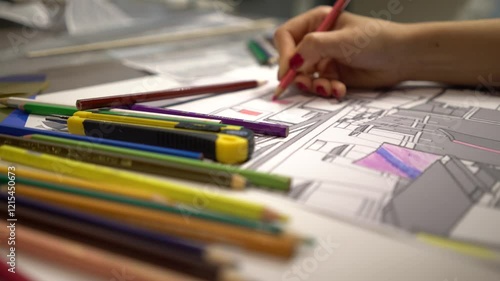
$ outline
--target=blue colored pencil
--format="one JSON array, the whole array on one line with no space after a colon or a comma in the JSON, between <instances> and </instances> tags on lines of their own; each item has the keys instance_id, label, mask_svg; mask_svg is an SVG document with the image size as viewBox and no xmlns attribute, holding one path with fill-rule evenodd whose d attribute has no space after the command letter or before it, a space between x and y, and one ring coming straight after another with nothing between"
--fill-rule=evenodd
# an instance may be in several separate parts
<instances>
[{"instance_id":1,"label":"blue colored pencil","mask_svg":"<svg viewBox=\"0 0 500 281\"><path fill-rule=\"evenodd\" d=\"M19 206L16 212L16 216L28 226L34 226L39 229L66 238L72 239L120 254L148 262L163 267L167 267L186 274L206 280L213 281L219 281L218 275L224 274L225 268L217 262L230 260L224 256L216 257L214 261L210 255L203 251L203 255L193 255L174 247L154 242L150 240L128 235L129 234L104 227L97 226L71 217L66 216L66 213L60 213L48 212L44 209L32 208L33 203L40 205L47 205L49 208L53 206L47 204L42 201L31 200L21 196L16 196L16 202ZM0 196L6 206L7 193L2 192ZM178 238L174 246L178 246Z\"/></svg>"},{"instance_id":2,"label":"blue colored pencil","mask_svg":"<svg viewBox=\"0 0 500 281\"><path fill-rule=\"evenodd\" d=\"M74 135L70 134L24 127L17 127L6 125L0 125L0 134L5 134L13 136L22 136L35 134L39 134L81 141L99 144L107 145L150 152L175 156L193 159L202 159L203 157L202 153L188 151L154 146L107 139L84 136Z\"/></svg>"},{"instance_id":3,"label":"blue colored pencil","mask_svg":"<svg viewBox=\"0 0 500 281\"><path fill-rule=\"evenodd\" d=\"M112 220L98 216L66 208L21 196L16 196L16 203L19 204L20 208L27 207L41 212L48 213L92 225L101 227L118 233L156 243L174 250L183 251L181 252L199 257L204 257L206 249L204 245L193 241L189 241L154 232L130 225L128 225ZM6 201L8 194L0 191L0 198Z\"/></svg>"}]
</instances>

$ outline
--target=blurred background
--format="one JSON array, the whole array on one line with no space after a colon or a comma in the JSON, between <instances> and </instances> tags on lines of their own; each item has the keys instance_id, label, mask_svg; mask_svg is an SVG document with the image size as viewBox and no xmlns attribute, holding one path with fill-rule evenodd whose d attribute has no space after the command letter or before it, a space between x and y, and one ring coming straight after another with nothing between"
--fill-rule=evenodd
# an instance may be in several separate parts
<instances>
[{"instance_id":1,"label":"blurred background","mask_svg":"<svg viewBox=\"0 0 500 281\"><path fill-rule=\"evenodd\" d=\"M357 1L353 0L349 6L348 10L355 13L368 16L375 16L380 14L380 12L388 9L388 5L399 3L402 8L400 13L393 15L392 20L402 22L430 21L483 18L496 17L500 16L500 0L494 0L420 0L416 1L408 0L379 0ZM320 0L240 0L241 4L238 8L238 12L260 14L286 18L298 14L315 6L320 5L332 5L334 1Z\"/></svg>"},{"instance_id":2,"label":"blurred background","mask_svg":"<svg viewBox=\"0 0 500 281\"><path fill-rule=\"evenodd\" d=\"M221 66L233 65L235 61L244 65L252 62L251 58L245 62L245 40L254 35L243 32L233 34L229 36L214 36L196 37L173 44L166 42L119 48L109 48L76 53L59 56L46 56L35 58L32 54L46 50L76 46L99 42L103 44L115 40L139 40L153 36L168 36L206 28L216 28L226 26L252 25L252 20L267 18L275 19L272 25L262 26L258 30L254 28L252 32L272 37L274 27L292 17L319 5L332 5L334 0L0 0L0 74L34 72L50 73L49 69L58 69L63 66L80 66L107 61L118 61L129 66L155 73L159 72L180 77L199 69L187 68L185 72L177 70L174 74L170 63L160 67L151 63L160 61L171 62L179 58L208 57L217 57ZM347 8L348 11L362 15L402 22L437 21L488 18L500 16L500 0L353 0ZM63 77L60 73L70 73L65 69L58 71L57 77ZM206 62L207 68L212 68L211 62ZM81 73L90 73L82 69Z\"/></svg>"}]
</instances>

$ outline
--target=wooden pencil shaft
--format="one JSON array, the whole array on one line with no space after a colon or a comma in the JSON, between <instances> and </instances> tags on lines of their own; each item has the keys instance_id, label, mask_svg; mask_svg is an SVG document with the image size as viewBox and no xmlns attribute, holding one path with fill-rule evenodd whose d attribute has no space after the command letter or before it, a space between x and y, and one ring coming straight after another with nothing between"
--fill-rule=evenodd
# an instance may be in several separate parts
<instances>
[{"instance_id":1,"label":"wooden pencil shaft","mask_svg":"<svg viewBox=\"0 0 500 281\"><path fill-rule=\"evenodd\" d=\"M191 255L197 256L201 258L205 258L210 255L206 251L214 251L213 248L208 248L201 244L154 232L131 226L126 224L122 224L112 220L101 218L101 217L53 205L45 202L18 196L16 200L21 206L49 214L58 216L103 228L108 229L114 232L126 234L131 237L137 238L141 240L145 240L150 241L176 251L181 251ZM0 197L7 201L9 194L0 193Z\"/></svg>"},{"instance_id":2,"label":"wooden pencil shaft","mask_svg":"<svg viewBox=\"0 0 500 281\"><path fill-rule=\"evenodd\" d=\"M145 262L168 268L195 277L207 280L219 280L219 267L208 263L194 256L190 256L180 252L176 252L152 243L123 235L80 222L51 215L38 211L31 210L20 204L16 211L16 216L23 225L71 240L132 258L136 258ZM7 208L7 204L2 202L0 206Z\"/></svg>"},{"instance_id":3,"label":"wooden pencil shaft","mask_svg":"<svg viewBox=\"0 0 500 281\"><path fill-rule=\"evenodd\" d=\"M155 119L173 121L179 121L177 122L186 121L197 122L209 124L219 124L223 123L220 120L203 118L192 117L173 115L157 113L149 112L141 112L133 110L123 109L118 108L109 109L99 110L98 113L107 114L113 114L125 116L131 116L138 117Z\"/></svg>"},{"instance_id":4,"label":"wooden pencil shaft","mask_svg":"<svg viewBox=\"0 0 500 281\"><path fill-rule=\"evenodd\" d=\"M239 174L243 176L253 184L263 186L268 186L271 188L282 190L289 190L291 183L291 179L288 177L264 173L247 169L242 169L236 166L226 165L218 163L214 163L203 161L196 161L183 158L153 153L145 152L117 147L73 140L42 135L31 135L32 139L44 140L55 143L58 143L70 146L83 147L89 150L93 150L94 149L108 151L128 155L132 155L154 159L166 162L173 162L180 165L184 165L196 167L205 168L215 172Z\"/></svg>"},{"instance_id":5,"label":"wooden pencil shaft","mask_svg":"<svg viewBox=\"0 0 500 281\"><path fill-rule=\"evenodd\" d=\"M178 178L205 183L210 183L222 187L233 187L234 179L234 175L227 173L215 173L211 170L194 167L190 167L186 165L180 165L170 162L166 162L150 159L146 159L133 156L88 149L80 147L74 147L33 139L22 138L5 135L0 135L0 144L7 144L43 153L54 155L65 158L122 169Z\"/></svg>"},{"instance_id":6,"label":"wooden pencil shaft","mask_svg":"<svg viewBox=\"0 0 500 281\"><path fill-rule=\"evenodd\" d=\"M133 110L139 112L149 112L156 113L171 114L179 116L197 117L204 118L211 118L221 120L222 124L234 125L244 127L253 131L256 133L260 134L283 137L287 137L289 133L289 127L285 125L254 121L252 121L222 116L200 113L188 111L184 111L168 108L162 108L147 106L139 104L136 104L130 107Z\"/></svg>"},{"instance_id":7,"label":"wooden pencil shaft","mask_svg":"<svg viewBox=\"0 0 500 281\"><path fill-rule=\"evenodd\" d=\"M28 178L24 178L24 173L18 171L18 175L16 179L18 183L59 192L68 193L80 196L99 199L136 206L150 209L163 211L188 217L193 217L247 228L276 234L281 233L282 231L280 226L275 224L269 224L257 221L246 220L208 212L202 212L186 208L182 208L168 205L163 202L157 202L150 200L139 200L134 198L97 191L90 189L83 189L75 187L66 186L56 183L48 183L30 179ZM7 183L9 180L5 173L5 175L0 175L0 182Z\"/></svg>"},{"instance_id":8,"label":"wooden pencil shaft","mask_svg":"<svg viewBox=\"0 0 500 281\"><path fill-rule=\"evenodd\" d=\"M228 83L190 87L186 87L152 92L112 96L96 98L82 99L77 100L76 107L81 110L85 110L106 107L114 107L132 105L136 103L154 101L173 98L184 97L209 93L213 94L218 93L224 93L253 88L259 86L259 81L251 80L253 81L243 81Z\"/></svg>"},{"instance_id":9,"label":"wooden pencil shaft","mask_svg":"<svg viewBox=\"0 0 500 281\"><path fill-rule=\"evenodd\" d=\"M4 145L0 147L0 157L5 160L45 170L54 171L58 173L101 182L121 185L125 188L136 188L145 189L165 195L172 201L191 205L199 204L200 200L204 200L203 205L205 209L227 214L243 218L270 221L275 221L282 218L271 212L262 205L255 203L237 199L212 192L178 184L151 177L143 176L141 177L135 173L115 169L103 166L79 162L46 154L35 153L8 145Z\"/></svg>"},{"instance_id":10,"label":"wooden pencil shaft","mask_svg":"<svg viewBox=\"0 0 500 281\"><path fill-rule=\"evenodd\" d=\"M195 281L200 279L190 277L133 259L114 254L92 247L38 231L32 229L21 225L16 225L16 238L24 242L16 244L16 248L41 258L76 268L86 272L104 277L110 280L117 277L114 275L126 272L127 276L134 276L136 281ZM2 223L0 226L0 232L3 236L8 234L6 224Z\"/></svg>"},{"instance_id":11,"label":"wooden pencil shaft","mask_svg":"<svg viewBox=\"0 0 500 281\"><path fill-rule=\"evenodd\" d=\"M227 243L248 249L286 258L290 257L293 253L296 245L299 241L295 238L285 234L279 235L271 235L207 221L191 218L187 219L184 217L158 211L144 209L117 203L103 201L96 199L88 199L83 197L59 193L47 190L42 190L22 185L18 185L16 192L18 195L50 202L73 209L75 209L127 222L146 227L150 229L190 239L213 243Z\"/></svg>"},{"instance_id":12,"label":"wooden pencil shaft","mask_svg":"<svg viewBox=\"0 0 500 281\"><path fill-rule=\"evenodd\" d=\"M16 268L14 273L8 270L12 268L8 265L7 261L5 261L2 259L0 259L0 280L7 281L31 281L33 280L29 279L21 273L20 274L19 269Z\"/></svg>"},{"instance_id":13,"label":"wooden pencil shaft","mask_svg":"<svg viewBox=\"0 0 500 281\"><path fill-rule=\"evenodd\" d=\"M38 170L31 170L19 168L16 174L21 180L24 177L29 179L33 179L44 182L49 183L65 185L111 193L114 194L126 196L147 201L152 201L166 203L168 201L166 197L159 194L146 191L139 189L125 189L121 186L108 184L96 183L80 179ZM8 167L4 165L0 165L0 169L6 176L8 169Z\"/></svg>"},{"instance_id":14,"label":"wooden pencil shaft","mask_svg":"<svg viewBox=\"0 0 500 281\"><path fill-rule=\"evenodd\" d=\"M261 49L255 41L251 41L248 43L248 47L256 59L261 65L266 64L269 58L265 52Z\"/></svg>"}]
</instances>

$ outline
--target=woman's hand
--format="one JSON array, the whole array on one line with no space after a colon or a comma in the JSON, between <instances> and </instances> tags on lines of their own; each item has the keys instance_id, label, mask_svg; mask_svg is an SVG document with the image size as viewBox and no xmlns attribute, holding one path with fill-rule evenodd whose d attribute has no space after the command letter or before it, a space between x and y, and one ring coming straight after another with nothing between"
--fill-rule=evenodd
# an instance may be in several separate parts
<instances>
[{"instance_id":1,"label":"woman's hand","mask_svg":"<svg viewBox=\"0 0 500 281\"><path fill-rule=\"evenodd\" d=\"M345 12L340 15L333 30L325 32L314 32L328 14L332 8L327 6L322 6L309 11L290 20L284 24L276 31L274 40L280 55L278 79L281 79L290 67L295 68L298 73L295 82L299 89L326 97L334 97L341 99L346 95L346 87L372 88L393 85L405 79L405 74L401 66L404 62L404 44L400 44L404 38L403 25L387 21L360 16Z\"/></svg>"}]
</instances>

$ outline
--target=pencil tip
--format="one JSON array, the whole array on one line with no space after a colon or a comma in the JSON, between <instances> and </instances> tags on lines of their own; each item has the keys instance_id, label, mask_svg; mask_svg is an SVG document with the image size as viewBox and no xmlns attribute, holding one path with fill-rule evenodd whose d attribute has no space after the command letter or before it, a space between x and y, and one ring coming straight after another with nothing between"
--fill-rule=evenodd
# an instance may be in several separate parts
<instances>
[{"instance_id":1,"label":"pencil tip","mask_svg":"<svg viewBox=\"0 0 500 281\"><path fill-rule=\"evenodd\" d=\"M272 101L276 101L284 91L284 89L280 87L277 87L273 96L272 97Z\"/></svg>"},{"instance_id":2,"label":"pencil tip","mask_svg":"<svg viewBox=\"0 0 500 281\"><path fill-rule=\"evenodd\" d=\"M258 86L261 86L266 84L269 82L266 80L260 80L258 81L257 82Z\"/></svg>"},{"instance_id":3,"label":"pencil tip","mask_svg":"<svg viewBox=\"0 0 500 281\"><path fill-rule=\"evenodd\" d=\"M234 260L227 252L225 249L215 246L208 246L206 249L204 258L208 261L217 265L231 266L235 266Z\"/></svg>"},{"instance_id":4,"label":"pencil tip","mask_svg":"<svg viewBox=\"0 0 500 281\"><path fill-rule=\"evenodd\" d=\"M232 178L231 185L232 189L237 190L243 190L246 188L247 184L247 180L245 177L238 175L234 175Z\"/></svg>"},{"instance_id":5,"label":"pencil tip","mask_svg":"<svg viewBox=\"0 0 500 281\"><path fill-rule=\"evenodd\" d=\"M288 221L288 217L282 214L280 214L268 209L264 209L264 212L262 217L264 221L269 222L286 222Z\"/></svg>"}]
</instances>

